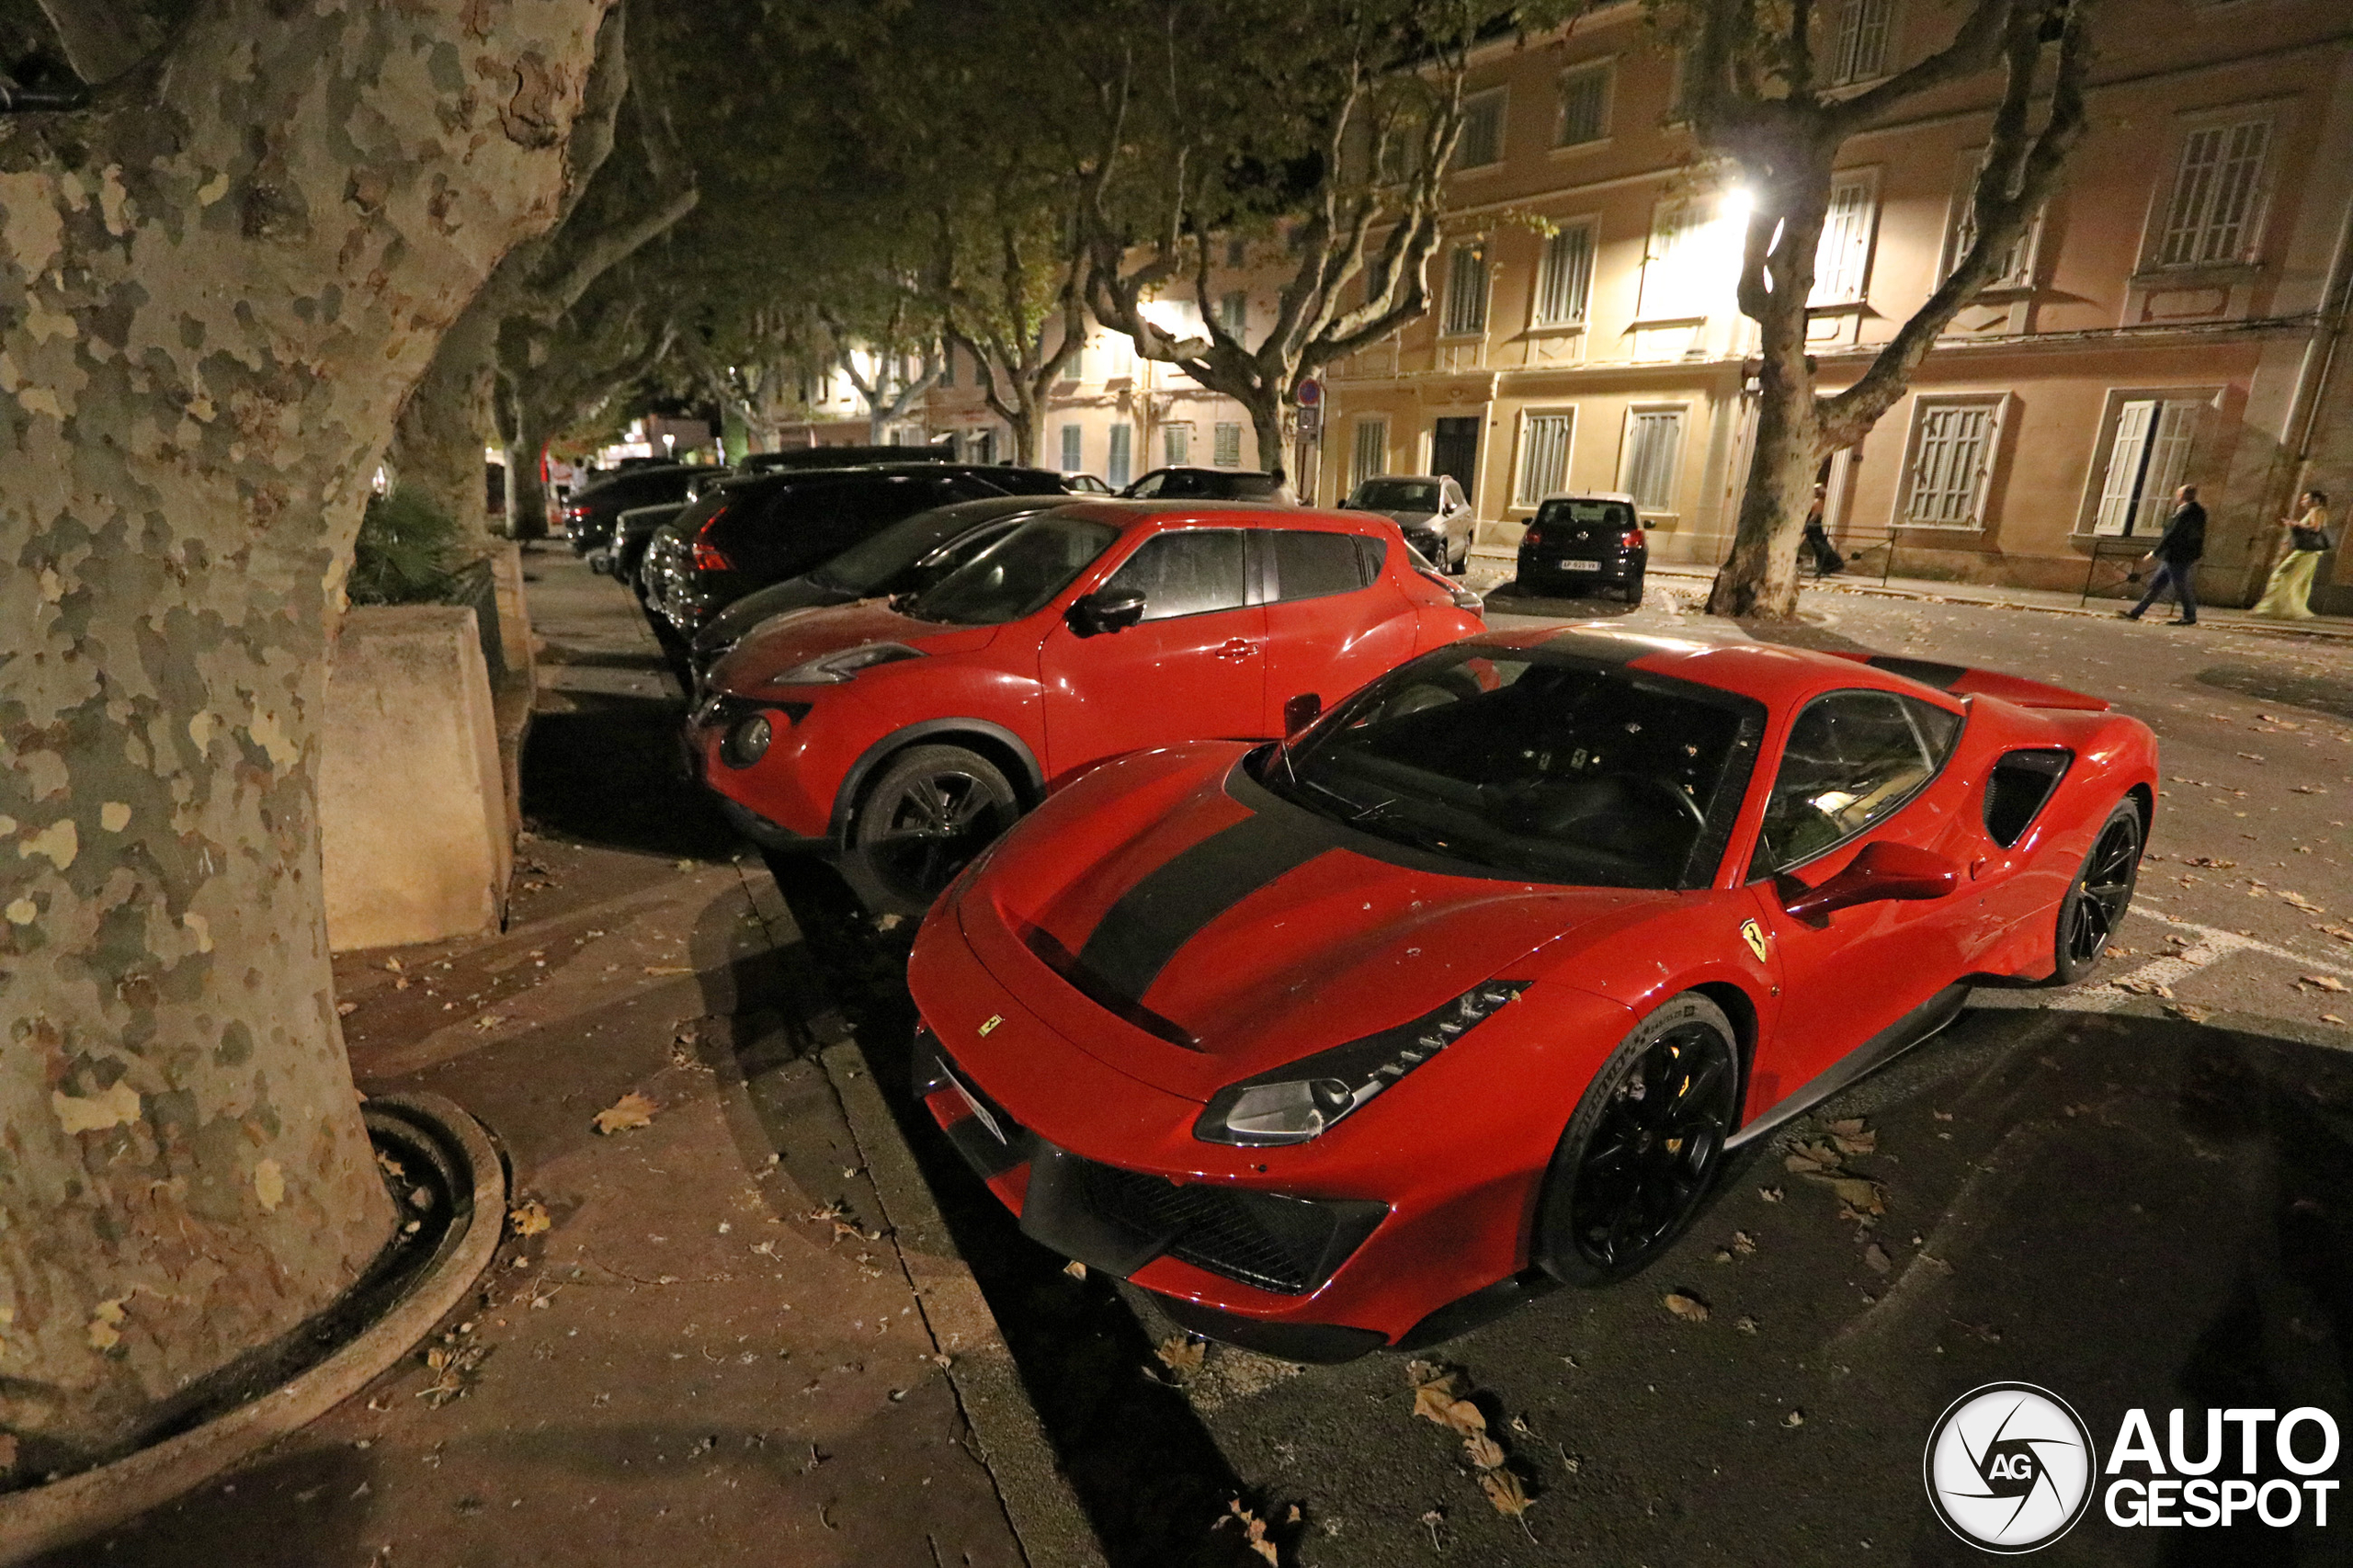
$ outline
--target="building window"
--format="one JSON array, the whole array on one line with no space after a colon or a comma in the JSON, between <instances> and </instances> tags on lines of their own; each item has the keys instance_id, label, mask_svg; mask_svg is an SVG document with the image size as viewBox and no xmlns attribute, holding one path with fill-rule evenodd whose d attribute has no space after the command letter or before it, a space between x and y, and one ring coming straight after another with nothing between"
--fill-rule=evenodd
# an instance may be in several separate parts
<instances>
[{"instance_id":1,"label":"building window","mask_svg":"<svg viewBox=\"0 0 2353 1568\"><path fill-rule=\"evenodd\" d=\"M1876 179L1870 173L1835 176L1817 251L1814 283L1810 303L1816 306L1862 301L1864 297L1876 220Z\"/></svg>"},{"instance_id":2,"label":"building window","mask_svg":"<svg viewBox=\"0 0 2353 1568\"><path fill-rule=\"evenodd\" d=\"M1601 141L1608 136L1611 68L1607 62L1576 68L1563 74L1560 81L1560 120L1555 145L1568 148Z\"/></svg>"},{"instance_id":3,"label":"building window","mask_svg":"<svg viewBox=\"0 0 2353 1568\"><path fill-rule=\"evenodd\" d=\"M2252 259L2257 238L2261 179L2271 126L2263 119L2195 130L2185 139L2156 258L2161 266L2187 266Z\"/></svg>"},{"instance_id":4,"label":"building window","mask_svg":"<svg viewBox=\"0 0 2353 1568\"><path fill-rule=\"evenodd\" d=\"M1689 115L1690 100L1695 87L1692 55L1690 50L1678 48L1674 51L1669 99L1666 119L1669 124L1677 124L1687 121Z\"/></svg>"},{"instance_id":5,"label":"building window","mask_svg":"<svg viewBox=\"0 0 2353 1568\"><path fill-rule=\"evenodd\" d=\"M1077 472L1083 471L1083 427L1076 424L1065 424L1060 426L1060 469L1066 472Z\"/></svg>"},{"instance_id":6,"label":"building window","mask_svg":"<svg viewBox=\"0 0 2353 1568\"><path fill-rule=\"evenodd\" d=\"M1595 256L1594 231L1590 223L1563 227L1546 241L1540 261L1534 305L1534 324L1544 326L1583 324L1587 312Z\"/></svg>"},{"instance_id":7,"label":"building window","mask_svg":"<svg viewBox=\"0 0 2353 1568\"><path fill-rule=\"evenodd\" d=\"M2119 408L2093 529L2096 536L2143 537L2161 534L2169 515L2172 495L2186 472L2201 401L2142 399L2124 402Z\"/></svg>"},{"instance_id":8,"label":"building window","mask_svg":"<svg viewBox=\"0 0 2353 1568\"><path fill-rule=\"evenodd\" d=\"M996 432L991 428L970 433L966 438L966 461L983 465L993 465L996 460Z\"/></svg>"},{"instance_id":9,"label":"building window","mask_svg":"<svg viewBox=\"0 0 2353 1568\"><path fill-rule=\"evenodd\" d=\"M1218 324L1228 336L1239 341L1244 337L1247 323L1247 292L1237 290L1225 292L1219 300L1217 315Z\"/></svg>"},{"instance_id":10,"label":"building window","mask_svg":"<svg viewBox=\"0 0 2353 1568\"><path fill-rule=\"evenodd\" d=\"M1984 527L1985 501L1999 433L2000 400L1992 398L1959 400L1922 398L1916 402L1897 517L1900 522L1915 525L1972 528Z\"/></svg>"},{"instance_id":11,"label":"building window","mask_svg":"<svg viewBox=\"0 0 2353 1568\"><path fill-rule=\"evenodd\" d=\"M1113 424L1109 431L1109 449L1105 479L1111 488L1117 490L1125 488L1131 480L1131 461L1132 426L1124 422Z\"/></svg>"},{"instance_id":12,"label":"building window","mask_svg":"<svg viewBox=\"0 0 2353 1568\"><path fill-rule=\"evenodd\" d=\"M1226 241L1225 255L1226 266L1230 268L1240 268L1245 267L1246 259L1246 241L1240 237L1231 237Z\"/></svg>"},{"instance_id":13,"label":"building window","mask_svg":"<svg viewBox=\"0 0 2353 1568\"><path fill-rule=\"evenodd\" d=\"M1482 168L1500 163L1503 154L1506 95L1501 89L1466 97L1462 108L1461 127L1454 163L1457 171Z\"/></svg>"},{"instance_id":14,"label":"building window","mask_svg":"<svg viewBox=\"0 0 2353 1568\"><path fill-rule=\"evenodd\" d=\"M1528 507L1538 506L1545 496L1565 488L1574 425L1574 412L1556 412L1523 415L1520 461L1515 487L1515 506Z\"/></svg>"},{"instance_id":15,"label":"building window","mask_svg":"<svg viewBox=\"0 0 2353 1568\"><path fill-rule=\"evenodd\" d=\"M1629 412L1620 486L1634 496L1638 509L1648 512L1672 512L1675 508L1675 490L1683 437L1684 411L1677 409L1638 409Z\"/></svg>"},{"instance_id":16,"label":"building window","mask_svg":"<svg viewBox=\"0 0 2353 1568\"><path fill-rule=\"evenodd\" d=\"M1213 464L1218 467L1239 468L1241 460L1241 426L1237 423L1220 422L1213 425Z\"/></svg>"},{"instance_id":17,"label":"building window","mask_svg":"<svg viewBox=\"0 0 2353 1568\"><path fill-rule=\"evenodd\" d=\"M1164 465L1168 466L1181 466L1189 463L1189 447L1191 429L1190 425L1171 424L1163 426Z\"/></svg>"},{"instance_id":18,"label":"building window","mask_svg":"<svg viewBox=\"0 0 2353 1568\"><path fill-rule=\"evenodd\" d=\"M1838 26L1831 74L1832 85L1847 85L1884 75L1895 0L1844 0L1838 10Z\"/></svg>"},{"instance_id":19,"label":"building window","mask_svg":"<svg viewBox=\"0 0 2353 1568\"><path fill-rule=\"evenodd\" d=\"M1440 331L1444 335L1479 335L1484 333L1487 322L1487 265L1483 242L1455 245L1449 256L1445 299Z\"/></svg>"},{"instance_id":20,"label":"building window","mask_svg":"<svg viewBox=\"0 0 2353 1568\"><path fill-rule=\"evenodd\" d=\"M1975 242L1974 187L1985 153L1981 147L1963 153L1960 162L1940 276L1949 276L1959 267ZM2031 287L2036 247L2041 222L2041 213L2038 210L2001 258L1985 287L1994 289Z\"/></svg>"},{"instance_id":21,"label":"building window","mask_svg":"<svg viewBox=\"0 0 2353 1568\"><path fill-rule=\"evenodd\" d=\"M1348 483L1351 491L1363 483L1386 472L1387 457L1388 421L1381 418L1359 419L1355 425L1350 460Z\"/></svg>"},{"instance_id":22,"label":"building window","mask_svg":"<svg viewBox=\"0 0 2353 1568\"><path fill-rule=\"evenodd\" d=\"M1703 316L1708 312L1704 294L1707 228L1699 202L1678 201L1663 205L1657 210L1643 262L1637 316L1643 320L1681 319Z\"/></svg>"}]
</instances>

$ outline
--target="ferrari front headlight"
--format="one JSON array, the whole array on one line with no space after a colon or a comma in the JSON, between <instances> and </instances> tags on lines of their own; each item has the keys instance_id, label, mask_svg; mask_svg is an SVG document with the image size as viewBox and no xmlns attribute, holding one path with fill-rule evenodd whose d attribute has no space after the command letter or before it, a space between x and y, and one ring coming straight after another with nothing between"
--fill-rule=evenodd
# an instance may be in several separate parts
<instances>
[{"instance_id":1,"label":"ferrari front headlight","mask_svg":"<svg viewBox=\"0 0 2353 1568\"><path fill-rule=\"evenodd\" d=\"M1247 1147L1294 1144L1313 1139L1440 1052L1528 988L1527 981L1489 981L1409 1022L1314 1054L1275 1071L1228 1086L1213 1096L1196 1123L1194 1135L1202 1141Z\"/></svg>"}]
</instances>

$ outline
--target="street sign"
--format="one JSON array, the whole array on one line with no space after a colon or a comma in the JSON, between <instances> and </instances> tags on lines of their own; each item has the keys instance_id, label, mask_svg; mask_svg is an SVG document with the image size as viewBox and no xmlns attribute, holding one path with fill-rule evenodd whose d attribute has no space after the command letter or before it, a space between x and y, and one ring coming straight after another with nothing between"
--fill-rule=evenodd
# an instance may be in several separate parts
<instances>
[{"instance_id":1,"label":"street sign","mask_svg":"<svg viewBox=\"0 0 2353 1568\"><path fill-rule=\"evenodd\" d=\"M1320 430L1320 408L1313 404L1304 404L1298 411L1297 428L1300 435L1308 436L1318 434Z\"/></svg>"},{"instance_id":2,"label":"street sign","mask_svg":"<svg viewBox=\"0 0 2353 1568\"><path fill-rule=\"evenodd\" d=\"M1307 378L1299 382L1295 400L1298 406L1303 411L1314 410L1320 407L1322 390L1320 381L1313 378Z\"/></svg>"}]
</instances>

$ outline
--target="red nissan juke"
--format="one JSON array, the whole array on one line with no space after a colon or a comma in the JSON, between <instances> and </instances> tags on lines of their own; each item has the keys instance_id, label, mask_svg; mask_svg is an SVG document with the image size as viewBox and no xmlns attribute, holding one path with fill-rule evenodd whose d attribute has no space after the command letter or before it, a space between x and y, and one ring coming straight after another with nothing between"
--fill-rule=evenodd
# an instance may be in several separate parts
<instances>
[{"instance_id":1,"label":"red nissan juke","mask_svg":"<svg viewBox=\"0 0 2353 1568\"><path fill-rule=\"evenodd\" d=\"M1030 519L927 588L903 597L802 611L767 622L710 670L708 697L690 720L690 738L731 821L767 850L834 849L870 905L918 914L979 850L1079 770L1121 753L1220 736L1259 739L1418 653L1483 630L1477 599L1417 567L1392 524L1358 516L1199 501L1181 504L1101 501L1074 504Z\"/></svg>"},{"instance_id":2,"label":"red nissan juke","mask_svg":"<svg viewBox=\"0 0 2353 1568\"><path fill-rule=\"evenodd\" d=\"M1075 781L978 859L931 910L911 958L917 1093L1033 1239L1154 1292L1180 1324L1294 1360L1326 1360L1442 1340L1551 1286L1621 1279L1654 1258L1692 1220L1731 1146L1756 1138L1950 1021L1975 980L2072 983L2097 963L2129 903L2156 794L2151 731L2093 698L1987 672L1906 660L1650 637L1593 628L1486 633L1404 664L1283 744L1201 743L1119 758Z\"/></svg>"}]
</instances>

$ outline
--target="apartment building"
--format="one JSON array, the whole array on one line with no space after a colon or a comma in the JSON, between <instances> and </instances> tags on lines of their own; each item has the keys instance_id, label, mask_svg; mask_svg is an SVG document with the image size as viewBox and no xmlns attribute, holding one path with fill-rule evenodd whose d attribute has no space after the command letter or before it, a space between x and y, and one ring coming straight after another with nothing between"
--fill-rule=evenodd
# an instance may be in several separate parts
<instances>
[{"instance_id":1,"label":"apartment building","mask_svg":"<svg viewBox=\"0 0 2353 1568\"><path fill-rule=\"evenodd\" d=\"M1865 567L1908 575L2040 587L2113 587L2163 522L2173 485L2200 483L2213 519L2205 590L2241 603L2260 585L2289 496L2308 483L2353 503L2353 399L2326 306L2342 301L2353 195L2353 12L2340 0L2110 0L2099 12L2092 127L2069 176L1994 288L1962 313L1903 398L1862 443L1831 460L1828 523ZM1496 543L1509 541L1542 494L1563 488L1623 490L1636 496L1657 559L1715 562L1727 551L1754 420L1753 325L1736 312L1733 283L1747 197L1731 176L1699 166L1671 109L1677 65L1623 4L1544 39L1493 45L1475 61L1431 314L1329 376L1321 478L1327 495L1374 472L1448 472L1462 481ZM1951 89L1851 140L1840 159L1819 261L1813 333L1824 391L1849 382L1940 279L1968 241L1964 193L1986 138L1995 82ZM1836 74L1861 85L1923 56L1949 36L1955 9L1920 0L1834 0ZM2323 608L2353 608L2353 551L2323 564Z\"/></svg>"}]
</instances>

